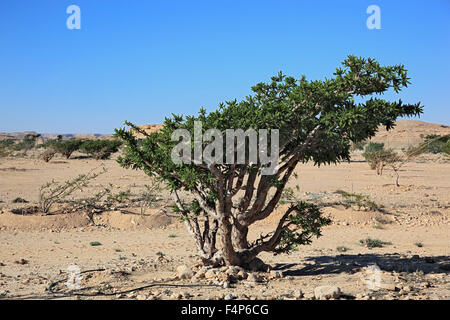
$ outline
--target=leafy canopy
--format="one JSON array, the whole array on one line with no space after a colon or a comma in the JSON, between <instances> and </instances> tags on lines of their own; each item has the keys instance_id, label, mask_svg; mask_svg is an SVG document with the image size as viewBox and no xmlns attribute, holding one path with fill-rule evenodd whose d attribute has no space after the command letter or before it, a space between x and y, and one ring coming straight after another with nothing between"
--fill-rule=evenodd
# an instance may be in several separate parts
<instances>
[{"instance_id":1,"label":"leafy canopy","mask_svg":"<svg viewBox=\"0 0 450 320\"><path fill-rule=\"evenodd\" d=\"M280 155L282 161L286 161L294 155L298 155L300 162L312 161L317 165L335 163L349 159L351 143L361 142L375 135L379 125L384 125L388 131L393 127L396 118L406 116L416 116L422 113L421 104L405 104L400 100L392 102L384 100L379 95L392 88L397 93L410 83L404 65L382 66L374 59L349 56L334 73L334 77L329 79L308 81L304 75L299 79L286 76L281 73L271 78L270 83L259 83L251 88L253 93L241 101L234 100L221 103L216 111L208 113L202 107L197 116L173 115L165 119L163 129L158 132L147 133L130 122L124 123L134 129L129 131L124 128L116 129L116 135L126 141L126 154L118 160L121 166L142 169L149 175L157 174L167 181L172 189L186 188L190 189L198 182L211 183L215 178L208 169L191 164L174 164L171 160L171 151L178 141L171 141L171 133L177 129L186 129L191 132L193 141L194 121L201 121L203 132L210 128L220 129L224 134L226 129L280 129ZM305 146L303 143L315 129L315 142ZM227 173L231 165L221 165L219 169L223 172ZM142 134L145 138L137 139L136 133Z\"/></svg>"}]
</instances>

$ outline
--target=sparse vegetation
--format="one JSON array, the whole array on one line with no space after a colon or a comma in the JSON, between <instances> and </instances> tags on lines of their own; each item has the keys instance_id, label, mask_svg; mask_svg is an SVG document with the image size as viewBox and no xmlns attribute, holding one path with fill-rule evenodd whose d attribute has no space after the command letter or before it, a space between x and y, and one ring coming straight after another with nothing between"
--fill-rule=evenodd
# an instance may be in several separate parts
<instances>
[{"instance_id":1,"label":"sparse vegetation","mask_svg":"<svg viewBox=\"0 0 450 320\"><path fill-rule=\"evenodd\" d=\"M368 211L376 211L378 210L382 207L373 201L368 197L370 196L355 193L351 193L341 190L336 190L335 193L339 194L343 197L344 201L343 202L339 202L336 204L342 204L348 208L352 205L356 205L358 210L361 210L361 208Z\"/></svg>"},{"instance_id":2,"label":"sparse vegetation","mask_svg":"<svg viewBox=\"0 0 450 320\"><path fill-rule=\"evenodd\" d=\"M97 241L94 241L89 243L91 246L98 246L103 245L101 243Z\"/></svg>"},{"instance_id":3,"label":"sparse vegetation","mask_svg":"<svg viewBox=\"0 0 450 320\"><path fill-rule=\"evenodd\" d=\"M400 186L399 181L399 172L402 167L428 150L430 146L437 142L442 141L444 137L430 135L426 141L416 146L411 146L403 151L403 155L398 154L392 149L383 149L383 146L380 144L370 150L365 152L363 155L366 159L372 169L376 169L377 175L382 175L384 166L387 166L391 168L395 174L396 179L395 182L396 186Z\"/></svg>"},{"instance_id":4,"label":"sparse vegetation","mask_svg":"<svg viewBox=\"0 0 450 320\"><path fill-rule=\"evenodd\" d=\"M37 139L42 135L39 134L28 134L19 142L11 145L10 148L13 150L18 151L22 151L25 153L33 148L36 144Z\"/></svg>"},{"instance_id":5,"label":"sparse vegetation","mask_svg":"<svg viewBox=\"0 0 450 320\"><path fill-rule=\"evenodd\" d=\"M363 148L367 145L367 141L360 141L358 142L353 142L351 146L351 151L361 151L365 149Z\"/></svg>"},{"instance_id":6,"label":"sparse vegetation","mask_svg":"<svg viewBox=\"0 0 450 320\"><path fill-rule=\"evenodd\" d=\"M140 214L143 215L147 209L151 206L156 202L158 198L157 193L161 190L160 181L156 179L152 179L150 184L144 186L145 188L144 192L141 195L140 210Z\"/></svg>"},{"instance_id":7,"label":"sparse vegetation","mask_svg":"<svg viewBox=\"0 0 450 320\"><path fill-rule=\"evenodd\" d=\"M73 152L77 151L84 142L83 140L79 139L70 139L68 140L56 141L55 143L51 144L51 148L62 155L67 159L69 159Z\"/></svg>"},{"instance_id":8,"label":"sparse vegetation","mask_svg":"<svg viewBox=\"0 0 450 320\"><path fill-rule=\"evenodd\" d=\"M48 149L46 150L45 150L41 156L44 161L47 162L48 162L55 156L56 152L54 149Z\"/></svg>"},{"instance_id":9,"label":"sparse vegetation","mask_svg":"<svg viewBox=\"0 0 450 320\"><path fill-rule=\"evenodd\" d=\"M390 242L386 242L378 239L367 238L365 239L361 239L360 242L361 245L365 246L370 249L375 248L380 248L386 246L384 245L389 245L393 244Z\"/></svg>"},{"instance_id":10,"label":"sparse vegetation","mask_svg":"<svg viewBox=\"0 0 450 320\"><path fill-rule=\"evenodd\" d=\"M104 160L109 158L113 153L117 152L122 144L122 142L117 140L86 140L80 145L79 150L80 152L85 153L93 157L97 160Z\"/></svg>"},{"instance_id":11,"label":"sparse vegetation","mask_svg":"<svg viewBox=\"0 0 450 320\"><path fill-rule=\"evenodd\" d=\"M27 203L30 201L27 201L27 200L20 197L15 198L12 202L13 203Z\"/></svg>"},{"instance_id":12,"label":"sparse vegetation","mask_svg":"<svg viewBox=\"0 0 450 320\"><path fill-rule=\"evenodd\" d=\"M78 190L82 191L82 190L88 186L91 181L95 179L100 175L106 172L106 168L103 168L103 171L97 172L91 171L86 174L82 174L74 178L63 183L59 183L54 181L49 182L44 185L40 187L39 194L39 206L42 212L47 213L49 212L52 206L56 203L61 202Z\"/></svg>"},{"instance_id":13,"label":"sparse vegetation","mask_svg":"<svg viewBox=\"0 0 450 320\"><path fill-rule=\"evenodd\" d=\"M450 154L450 135L441 136L439 135L432 134L426 136L424 141L423 144L426 145L426 152L435 154L442 153Z\"/></svg>"},{"instance_id":14,"label":"sparse vegetation","mask_svg":"<svg viewBox=\"0 0 450 320\"><path fill-rule=\"evenodd\" d=\"M348 247L344 246L338 246L336 249L337 251L341 253L346 252L350 250Z\"/></svg>"}]
</instances>

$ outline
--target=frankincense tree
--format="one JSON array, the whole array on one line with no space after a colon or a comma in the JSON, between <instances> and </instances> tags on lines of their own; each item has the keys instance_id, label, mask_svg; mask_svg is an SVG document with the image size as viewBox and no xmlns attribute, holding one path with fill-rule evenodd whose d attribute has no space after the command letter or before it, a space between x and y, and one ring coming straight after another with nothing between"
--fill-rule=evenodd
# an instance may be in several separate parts
<instances>
[{"instance_id":1,"label":"frankincense tree","mask_svg":"<svg viewBox=\"0 0 450 320\"><path fill-rule=\"evenodd\" d=\"M117 160L123 167L143 170L148 176L156 176L165 181L173 196L176 208L193 238L203 262L212 265L239 265L245 267L258 260L257 255L262 252L288 253L298 245L310 243L313 236L320 236L322 227L330 222L315 205L299 201L292 202L280 219L274 231L253 241L248 238L249 228L256 222L266 219L272 214L279 203L284 190L297 165L311 161L317 166L349 160L351 144L363 141L375 135L380 124L388 130L392 128L397 117L421 115L422 109L421 104L405 104L401 101L386 101L379 96L392 88L397 93L410 83L404 65L382 66L375 60L349 56L334 73L334 77L319 81L308 81L304 75L299 79L279 74L273 77L269 83L260 83L251 88L253 93L241 101L234 100L222 103L216 111L208 113L202 108L198 115L185 117L177 115L165 119L163 128L158 132L148 133L131 123L125 122L133 130L116 129L116 135L125 142L125 154ZM198 161L175 163L170 155L179 141L173 141L172 135L176 129L185 129L193 134L196 121L201 121L203 134L209 129L217 129L224 133L229 129L260 129L279 130L279 155L276 159L277 170L271 174L262 174L268 163L248 161L251 150L246 148L246 157L244 163L225 163L221 161L206 163ZM180 195L181 191L191 193L194 200L187 203ZM239 155L234 148L234 160ZM226 140L215 137L215 142ZM140 133L144 138L140 139L135 133ZM203 141L201 146L206 146L208 141ZM189 139L194 140L194 133ZM190 146L195 149L195 143Z\"/></svg>"}]
</instances>

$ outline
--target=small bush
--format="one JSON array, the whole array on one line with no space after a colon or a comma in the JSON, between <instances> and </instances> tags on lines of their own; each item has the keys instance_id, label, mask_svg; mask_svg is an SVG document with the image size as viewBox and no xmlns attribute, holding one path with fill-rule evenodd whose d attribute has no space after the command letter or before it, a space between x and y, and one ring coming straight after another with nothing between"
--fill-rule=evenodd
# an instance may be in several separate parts
<instances>
[{"instance_id":1,"label":"small bush","mask_svg":"<svg viewBox=\"0 0 450 320\"><path fill-rule=\"evenodd\" d=\"M91 181L107 171L104 167L102 172L96 173L92 171L86 174L82 174L74 178L63 183L58 183L53 180L40 187L39 198L39 206L42 212L48 213L54 204L62 201L77 190L83 190L83 188L87 187Z\"/></svg>"},{"instance_id":2,"label":"small bush","mask_svg":"<svg viewBox=\"0 0 450 320\"><path fill-rule=\"evenodd\" d=\"M11 149L15 151L24 151L25 153L30 150L36 145L36 140L42 135L38 134L28 134L18 143L16 143L10 146L10 150Z\"/></svg>"},{"instance_id":3,"label":"small bush","mask_svg":"<svg viewBox=\"0 0 450 320\"><path fill-rule=\"evenodd\" d=\"M352 143L351 147L351 151L355 151L359 150L360 151L364 150L364 148L367 144L367 142L366 141L362 141L360 142Z\"/></svg>"},{"instance_id":4,"label":"small bush","mask_svg":"<svg viewBox=\"0 0 450 320\"><path fill-rule=\"evenodd\" d=\"M425 137L425 141L422 143L427 145L426 152L436 154L441 153L445 153L449 154L450 148L450 135L442 136L433 134Z\"/></svg>"},{"instance_id":5,"label":"small bush","mask_svg":"<svg viewBox=\"0 0 450 320\"><path fill-rule=\"evenodd\" d=\"M15 198L12 202L13 203L26 203L30 202L20 197Z\"/></svg>"},{"instance_id":6,"label":"small bush","mask_svg":"<svg viewBox=\"0 0 450 320\"><path fill-rule=\"evenodd\" d=\"M79 148L80 152L85 153L93 157L97 160L104 160L109 158L113 153L117 152L119 148L122 144L122 142L117 140L88 140L83 142Z\"/></svg>"},{"instance_id":7,"label":"small bush","mask_svg":"<svg viewBox=\"0 0 450 320\"><path fill-rule=\"evenodd\" d=\"M41 156L42 158L45 162L49 162L54 156L56 153L57 152L53 149L49 149L45 151L44 152Z\"/></svg>"},{"instance_id":8,"label":"small bush","mask_svg":"<svg viewBox=\"0 0 450 320\"><path fill-rule=\"evenodd\" d=\"M360 240L360 244L365 246L370 249L375 248L380 248L385 246L386 245L390 245L393 243L389 242L385 242L381 240L377 239L367 238L366 239L362 239Z\"/></svg>"},{"instance_id":9,"label":"small bush","mask_svg":"<svg viewBox=\"0 0 450 320\"><path fill-rule=\"evenodd\" d=\"M53 143L52 147L56 152L61 154L67 158L65 159L69 159L73 152L77 151L83 143L84 141L80 139L69 139L71 140L57 141Z\"/></svg>"},{"instance_id":10,"label":"small bush","mask_svg":"<svg viewBox=\"0 0 450 320\"><path fill-rule=\"evenodd\" d=\"M365 153L370 153L379 151L384 149L384 143L370 142L369 142L365 148Z\"/></svg>"},{"instance_id":11,"label":"small bush","mask_svg":"<svg viewBox=\"0 0 450 320\"><path fill-rule=\"evenodd\" d=\"M369 199L369 196L355 193L350 193L343 190L336 190L335 193L340 194L343 198L344 199L343 203L341 202L336 203L338 204L342 204L347 208L351 206L351 205L355 205L358 206L358 210L361 210L362 207L365 210L371 211L375 211L380 210L381 206Z\"/></svg>"},{"instance_id":12,"label":"small bush","mask_svg":"<svg viewBox=\"0 0 450 320\"><path fill-rule=\"evenodd\" d=\"M97 241L90 242L90 245L93 246L98 246L103 245L101 243Z\"/></svg>"}]
</instances>

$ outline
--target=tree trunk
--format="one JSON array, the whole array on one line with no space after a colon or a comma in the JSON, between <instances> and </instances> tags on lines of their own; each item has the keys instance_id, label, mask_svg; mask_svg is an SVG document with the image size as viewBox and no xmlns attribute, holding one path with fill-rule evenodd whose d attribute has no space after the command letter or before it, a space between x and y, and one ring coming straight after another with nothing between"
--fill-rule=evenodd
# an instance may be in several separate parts
<instances>
[{"instance_id":1,"label":"tree trunk","mask_svg":"<svg viewBox=\"0 0 450 320\"><path fill-rule=\"evenodd\" d=\"M235 247L239 250L249 249L247 238L248 234L248 226L245 226L241 224L237 221L235 221L233 227L232 237L232 241Z\"/></svg>"},{"instance_id":2,"label":"tree trunk","mask_svg":"<svg viewBox=\"0 0 450 320\"><path fill-rule=\"evenodd\" d=\"M223 258L226 265L240 265L241 263L234 249L232 239L232 232L233 226L226 217L223 217L220 222L221 235L222 249Z\"/></svg>"}]
</instances>

